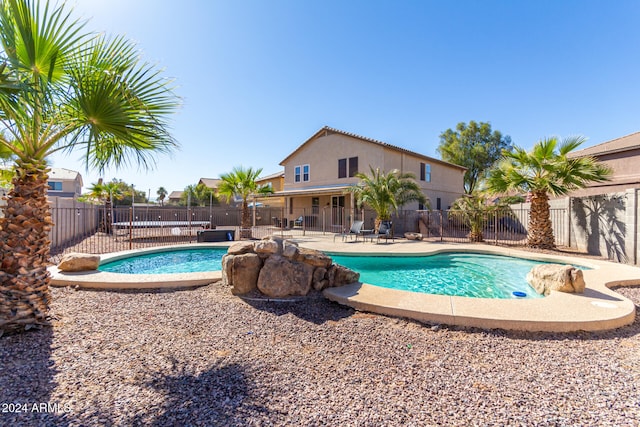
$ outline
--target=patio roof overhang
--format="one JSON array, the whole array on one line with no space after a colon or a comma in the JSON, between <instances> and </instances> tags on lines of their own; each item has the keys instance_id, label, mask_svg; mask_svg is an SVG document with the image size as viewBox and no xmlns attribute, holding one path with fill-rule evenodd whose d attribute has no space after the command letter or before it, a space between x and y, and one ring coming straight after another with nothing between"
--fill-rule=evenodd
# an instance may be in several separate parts
<instances>
[{"instance_id":1,"label":"patio roof overhang","mask_svg":"<svg viewBox=\"0 0 640 427\"><path fill-rule=\"evenodd\" d=\"M273 193L273 196L287 197L292 196L310 196L321 195L342 194L349 188L353 185L340 185L338 186L324 186L310 187L297 189L285 190Z\"/></svg>"}]
</instances>

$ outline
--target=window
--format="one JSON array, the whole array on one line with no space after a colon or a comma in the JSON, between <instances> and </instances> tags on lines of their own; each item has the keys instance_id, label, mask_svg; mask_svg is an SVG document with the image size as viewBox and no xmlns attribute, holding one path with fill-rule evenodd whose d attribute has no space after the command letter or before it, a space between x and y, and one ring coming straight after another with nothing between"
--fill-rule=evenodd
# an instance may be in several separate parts
<instances>
[{"instance_id":1,"label":"window","mask_svg":"<svg viewBox=\"0 0 640 427\"><path fill-rule=\"evenodd\" d=\"M339 159L338 162L338 178L346 178L347 176L347 160L346 158L344 159Z\"/></svg>"},{"instance_id":2,"label":"window","mask_svg":"<svg viewBox=\"0 0 640 427\"><path fill-rule=\"evenodd\" d=\"M350 158L338 159L338 178L354 177L358 172L358 157L352 157ZM347 171L347 160L348 162L348 174Z\"/></svg>"},{"instance_id":3,"label":"window","mask_svg":"<svg viewBox=\"0 0 640 427\"><path fill-rule=\"evenodd\" d=\"M309 163L305 165L299 166L295 166L294 171L294 182L306 182L310 180L310 168Z\"/></svg>"},{"instance_id":4,"label":"window","mask_svg":"<svg viewBox=\"0 0 640 427\"><path fill-rule=\"evenodd\" d=\"M49 190L56 191L62 191L62 182L57 182L49 181L48 184Z\"/></svg>"},{"instance_id":5,"label":"window","mask_svg":"<svg viewBox=\"0 0 640 427\"><path fill-rule=\"evenodd\" d=\"M436 198L436 208L437 210L441 210L441 198L437 197L439 198Z\"/></svg>"},{"instance_id":6,"label":"window","mask_svg":"<svg viewBox=\"0 0 640 427\"><path fill-rule=\"evenodd\" d=\"M420 163L420 180L423 181L427 182L431 182L431 168L430 164Z\"/></svg>"},{"instance_id":7,"label":"window","mask_svg":"<svg viewBox=\"0 0 640 427\"><path fill-rule=\"evenodd\" d=\"M353 157L349 158L349 177L354 177L358 172L358 157Z\"/></svg>"}]
</instances>

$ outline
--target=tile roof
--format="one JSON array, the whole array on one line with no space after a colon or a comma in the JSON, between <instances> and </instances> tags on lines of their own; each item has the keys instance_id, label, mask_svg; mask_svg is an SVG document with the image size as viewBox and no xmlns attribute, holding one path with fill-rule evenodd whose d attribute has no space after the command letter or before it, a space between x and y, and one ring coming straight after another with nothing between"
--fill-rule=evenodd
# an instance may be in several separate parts
<instances>
[{"instance_id":1,"label":"tile roof","mask_svg":"<svg viewBox=\"0 0 640 427\"><path fill-rule=\"evenodd\" d=\"M580 150L570 153L569 157L576 157L595 156L625 151L640 148L640 131L632 134L615 139Z\"/></svg>"},{"instance_id":2,"label":"tile roof","mask_svg":"<svg viewBox=\"0 0 640 427\"><path fill-rule=\"evenodd\" d=\"M198 181L206 186L206 187L211 188L217 188L218 185L221 181L221 179L211 178L202 178Z\"/></svg>"},{"instance_id":3,"label":"tile roof","mask_svg":"<svg viewBox=\"0 0 640 427\"><path fill-rule=\"evenodd\" d=\"M290 157L291 157L300 150L307 144L323 134L339 134L362 140L394 150L428 160L428 161L435 162L464 170L467 170L464 167L433 158L422 154L374 139L348 132L326 126L325 126L317 132L303 143L291 153L286 158L280 162L280 165L284 165Z\"/></svg>"}]
</instances>

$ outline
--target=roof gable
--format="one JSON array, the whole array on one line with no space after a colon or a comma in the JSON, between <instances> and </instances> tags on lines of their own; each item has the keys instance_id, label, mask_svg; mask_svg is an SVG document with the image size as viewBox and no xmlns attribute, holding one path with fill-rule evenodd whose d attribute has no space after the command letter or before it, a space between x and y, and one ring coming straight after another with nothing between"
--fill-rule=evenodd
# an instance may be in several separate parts
<instances>
[{"instance_id":1,"label":"roof gable","mask_svg":"<svg viewBox=\"0 0 640 427\"><path fill-rule=\"evenodd\" d=\"M601 143L587 148L570 153L569 157L576 157L595 156L631 150L640 148L640 131L632 134Z\"/></svg>"},{"instance_id":2,"label":"roof gable","mask_svg":"<svg viewBox=\"0 0 640 427\"><path fill-rule=\"evenodd\" d=\"M317 132L298 147L283 160L279 163L283 167L287 161L306 146L321 136L327 136L333 134L339 134L380 146L398 152L411 155L428 161L438 163L463 170L467 170L464 167L450 163L437 159L381 141L326 126L325 126Z\"/></svg>"},{"instance_id":3,"label":"roof gable","mask_svg":"<svg viewBox=\"0 0 640 427\"><path fill-rule=\"evenodd\" d=\"M209 188L216 189L221 181L223 181L221 179L209 178L201 178L198 183L204 185Z\"/></svg>"}]
</instances>

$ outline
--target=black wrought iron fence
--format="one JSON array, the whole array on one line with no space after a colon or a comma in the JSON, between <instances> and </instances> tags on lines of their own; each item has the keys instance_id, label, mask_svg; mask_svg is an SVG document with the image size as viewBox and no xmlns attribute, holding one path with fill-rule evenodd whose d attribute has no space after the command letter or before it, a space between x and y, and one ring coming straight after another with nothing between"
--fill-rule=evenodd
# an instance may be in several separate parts
<instances>
[{"instance_id":1,"label":"black wrought iron fence","mask_svg":"<svg viewBox=\"0 0 640 427\"><path fill-rule=\"evenodd\" d=\"M143 247L197 242L199 232L212 229L233 231L224 237L260 239L269 235L279 235L283 237L330 235L348 230L354 221L363 220L365 229L373 229L376 217L375 211L367 210L351 210L340 207L319 207L292 209L261 207L251 208L249 227L243 227L240 208L214 207L155 207L151 206L113 207L83 205L72 207L52 207L52 216L54 226L50 234L52 255L55 259L65 252L106 253ZM447 211L426 211L406 210L397 212L392 219L394 236L401 237L407 232L420 232L426 240L454 242L484 241L491 244L512 245L524 245L526 241L529 209L508 209L491 212L478 212L470 218L468 214L453 210ZM567 214L566 209L551 209L551 218L557 245L565 245L569 243Z\"/></svg>"}]
</instances>

